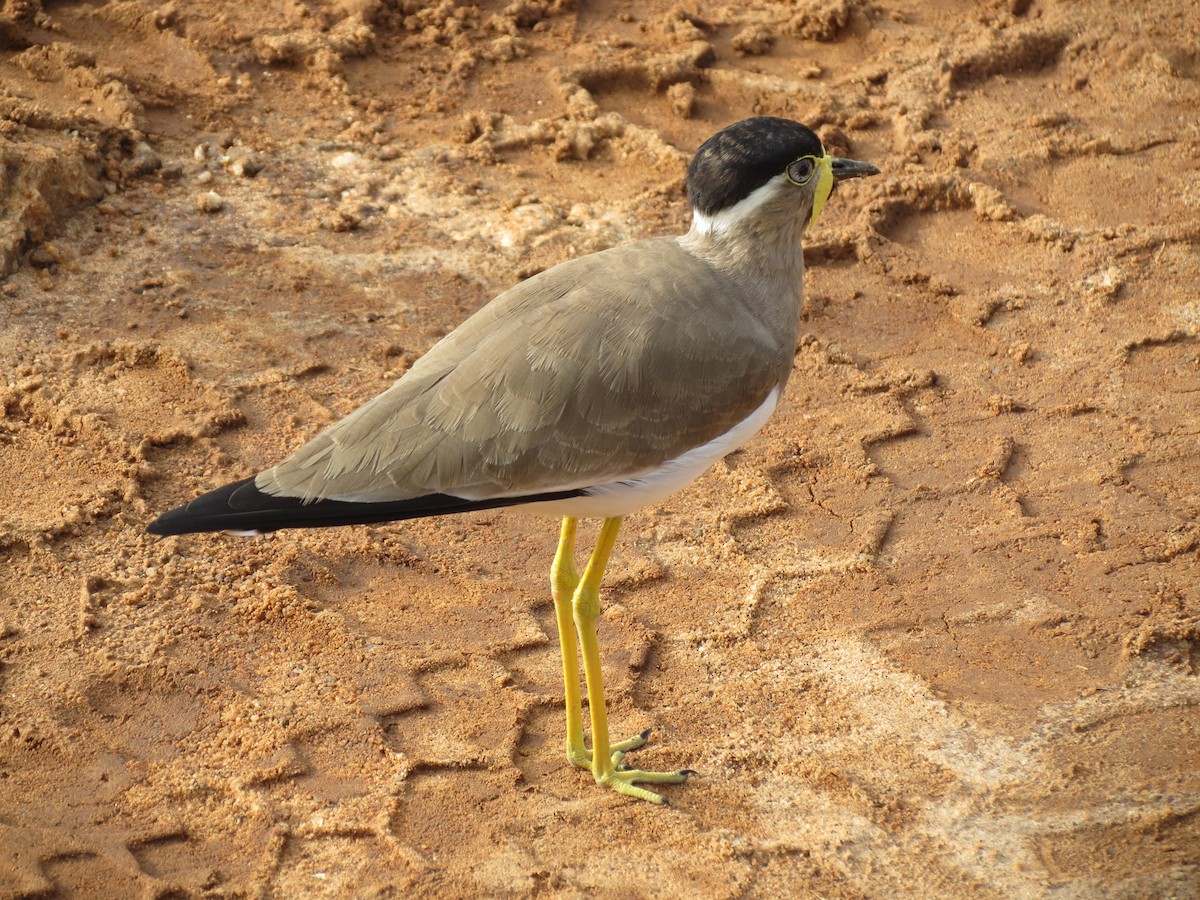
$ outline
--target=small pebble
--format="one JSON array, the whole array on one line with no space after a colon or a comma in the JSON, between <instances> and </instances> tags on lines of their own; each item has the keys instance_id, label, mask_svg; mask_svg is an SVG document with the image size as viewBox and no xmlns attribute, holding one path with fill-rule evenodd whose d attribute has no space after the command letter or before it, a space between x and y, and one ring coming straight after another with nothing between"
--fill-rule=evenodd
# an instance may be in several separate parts
<instances>
[{"instance_id":1,"label":"small pebble","mask_svg":"<svg viewBox=\"0 0 1200 900\"><path fill-rule=\"evenodd\" d=\"M333 157L330 161L330 165L336 169L344 169L358 164L363 158L352 151L345 151Z\"/></svg>"},{"instance_id":2,"label":"small pebble","mask_svg":"<svg viewBox=\"0 0 1200 900\"><path fill-rule=\"evenodd\" d=\"M159 170L162 166L161 158L148 143L141 141L136 144L131 159L132 170L138 174L148 174Z\"/></svg>"},{"instance_id":3,"label":"small pebble","mask_svg":"<svg viewBox=\"0 0 1200 900\"><path fill-rule=\"evenodd\" d=\"M223 158L225 164L236 177L254 178L264 167L264 162L262 158L253 148L242 145L230 148Z\"/></svg>"},{"instance_id":4,"label":"small pebble","mask_svg":"<svg viewBox=\"0 0 1200 900\"><path fill-rule=\"evenodd\" d=\"M223 209L225 201L220 195L213 191L198 193L195 197L196 208L201 212L214 213Z\"/></svg>"},{"instance_id":5,"label":"small pebble","mask_svg":"<svg viewBox=\"0 0 1200 900\"><path fill-rule=\"evenodd\" d=\"M28 260L29 264L38 269L47 269L56 265L60 260L59 256L53 248L46 245L42 245L32 250L28 256Z\"/></svg>"}]
</instances>

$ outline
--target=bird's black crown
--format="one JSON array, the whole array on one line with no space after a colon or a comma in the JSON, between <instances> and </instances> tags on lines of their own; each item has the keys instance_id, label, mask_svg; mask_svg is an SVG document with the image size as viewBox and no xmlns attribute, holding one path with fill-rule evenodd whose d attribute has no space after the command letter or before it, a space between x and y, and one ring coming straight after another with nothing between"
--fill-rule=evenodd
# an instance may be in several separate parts
<instances>
[{"instance_id":1,"label":"bird's black crown","mask_svg":"<svg viewBox=\"0 0 1200 900\"><path fill-rule=\"evenodd\" d=\"M824 152L821 141L814 132L802 124L784 118L761 116L746 119L727 127L704 142L689 165L686 180L688 198L694 210L706 215L711 215L735 204L784 170L788 164L799 157L807 155L821 156Z\"/></svg>"}]
</instances>

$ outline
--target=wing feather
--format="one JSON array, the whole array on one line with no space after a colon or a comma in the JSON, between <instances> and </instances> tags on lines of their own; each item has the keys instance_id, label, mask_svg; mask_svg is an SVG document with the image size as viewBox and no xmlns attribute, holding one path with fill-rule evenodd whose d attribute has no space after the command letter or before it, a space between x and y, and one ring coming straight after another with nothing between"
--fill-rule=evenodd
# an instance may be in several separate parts
<instances>
[{"instance_id":1,"label":"wing feather","mask_svg":"<svg viewBox=\"0 0 1200 900\"><path fill-rule=\"evenodd\" d=\"M273 496L386 502L439 493L476 499L593 485L641 474L725 432L755 409L790 374L796 328L776 329L753 312L771 300L746 296L747 288L687 252L672 238L644 241L563 263L506 291L431 349L399 382L313 439L285 461L257 476L257 488Z\"/></svg>"}]
</instances>

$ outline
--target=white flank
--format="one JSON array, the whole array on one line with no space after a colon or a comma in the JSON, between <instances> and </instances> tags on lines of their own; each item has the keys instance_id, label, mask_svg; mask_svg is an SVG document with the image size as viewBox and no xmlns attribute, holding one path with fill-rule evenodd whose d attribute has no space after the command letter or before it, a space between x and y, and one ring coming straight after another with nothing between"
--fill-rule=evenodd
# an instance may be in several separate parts
<instances>
[{"instance_id":1,"label":"white flank","mask_svg":"<svg viewBox=\"0 0 1200 900\"><path fill-rule=\"evenodd\" d=\"M714 463L743 445L758 432L772 414L777 404L780 391L777 386L758 408L729 431L662 464L659 468L639 475L589 487L585 495L561 500L534 503L513 507L515 511L537 515L583 517L608 517L623 516L645 506L656 504L690 484Z\"/></svg>"}]
</instances>

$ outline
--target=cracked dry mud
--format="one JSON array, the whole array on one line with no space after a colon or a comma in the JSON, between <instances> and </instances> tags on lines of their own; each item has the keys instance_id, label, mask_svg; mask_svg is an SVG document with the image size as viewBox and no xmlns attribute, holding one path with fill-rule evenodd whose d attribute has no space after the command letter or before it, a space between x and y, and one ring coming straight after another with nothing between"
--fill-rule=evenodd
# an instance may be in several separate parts
<instances>
[{"instance_id":1,"label":"cracked dry mud","mask_svg":"<svg viewBox=\"0 0 1200 900\"><path fill-rule=\"evenodd\" d=\"M274 5L6 0L0 14L0 478L0 896L441 896L1200 897L1200 21L1191 2L821 0L744 6L547 0L469 4L328 0ZM716 128L755 112L791 116L818 128L831 151L875 161L883 176L841 188L807 243L807 308L787 398L758 439L670 501L629 518L606 588L601 634L615 733L656 730L638 765L699 771L661 810L598 789L564 761L560 670L546 578L556 527L508 512L247 540L208 535L155 541L142 530L157 511L271 463L390 383L436 340L506 285L565 258L687 225L681 178L688 154Z\"/></svg>"}]
</instances>

